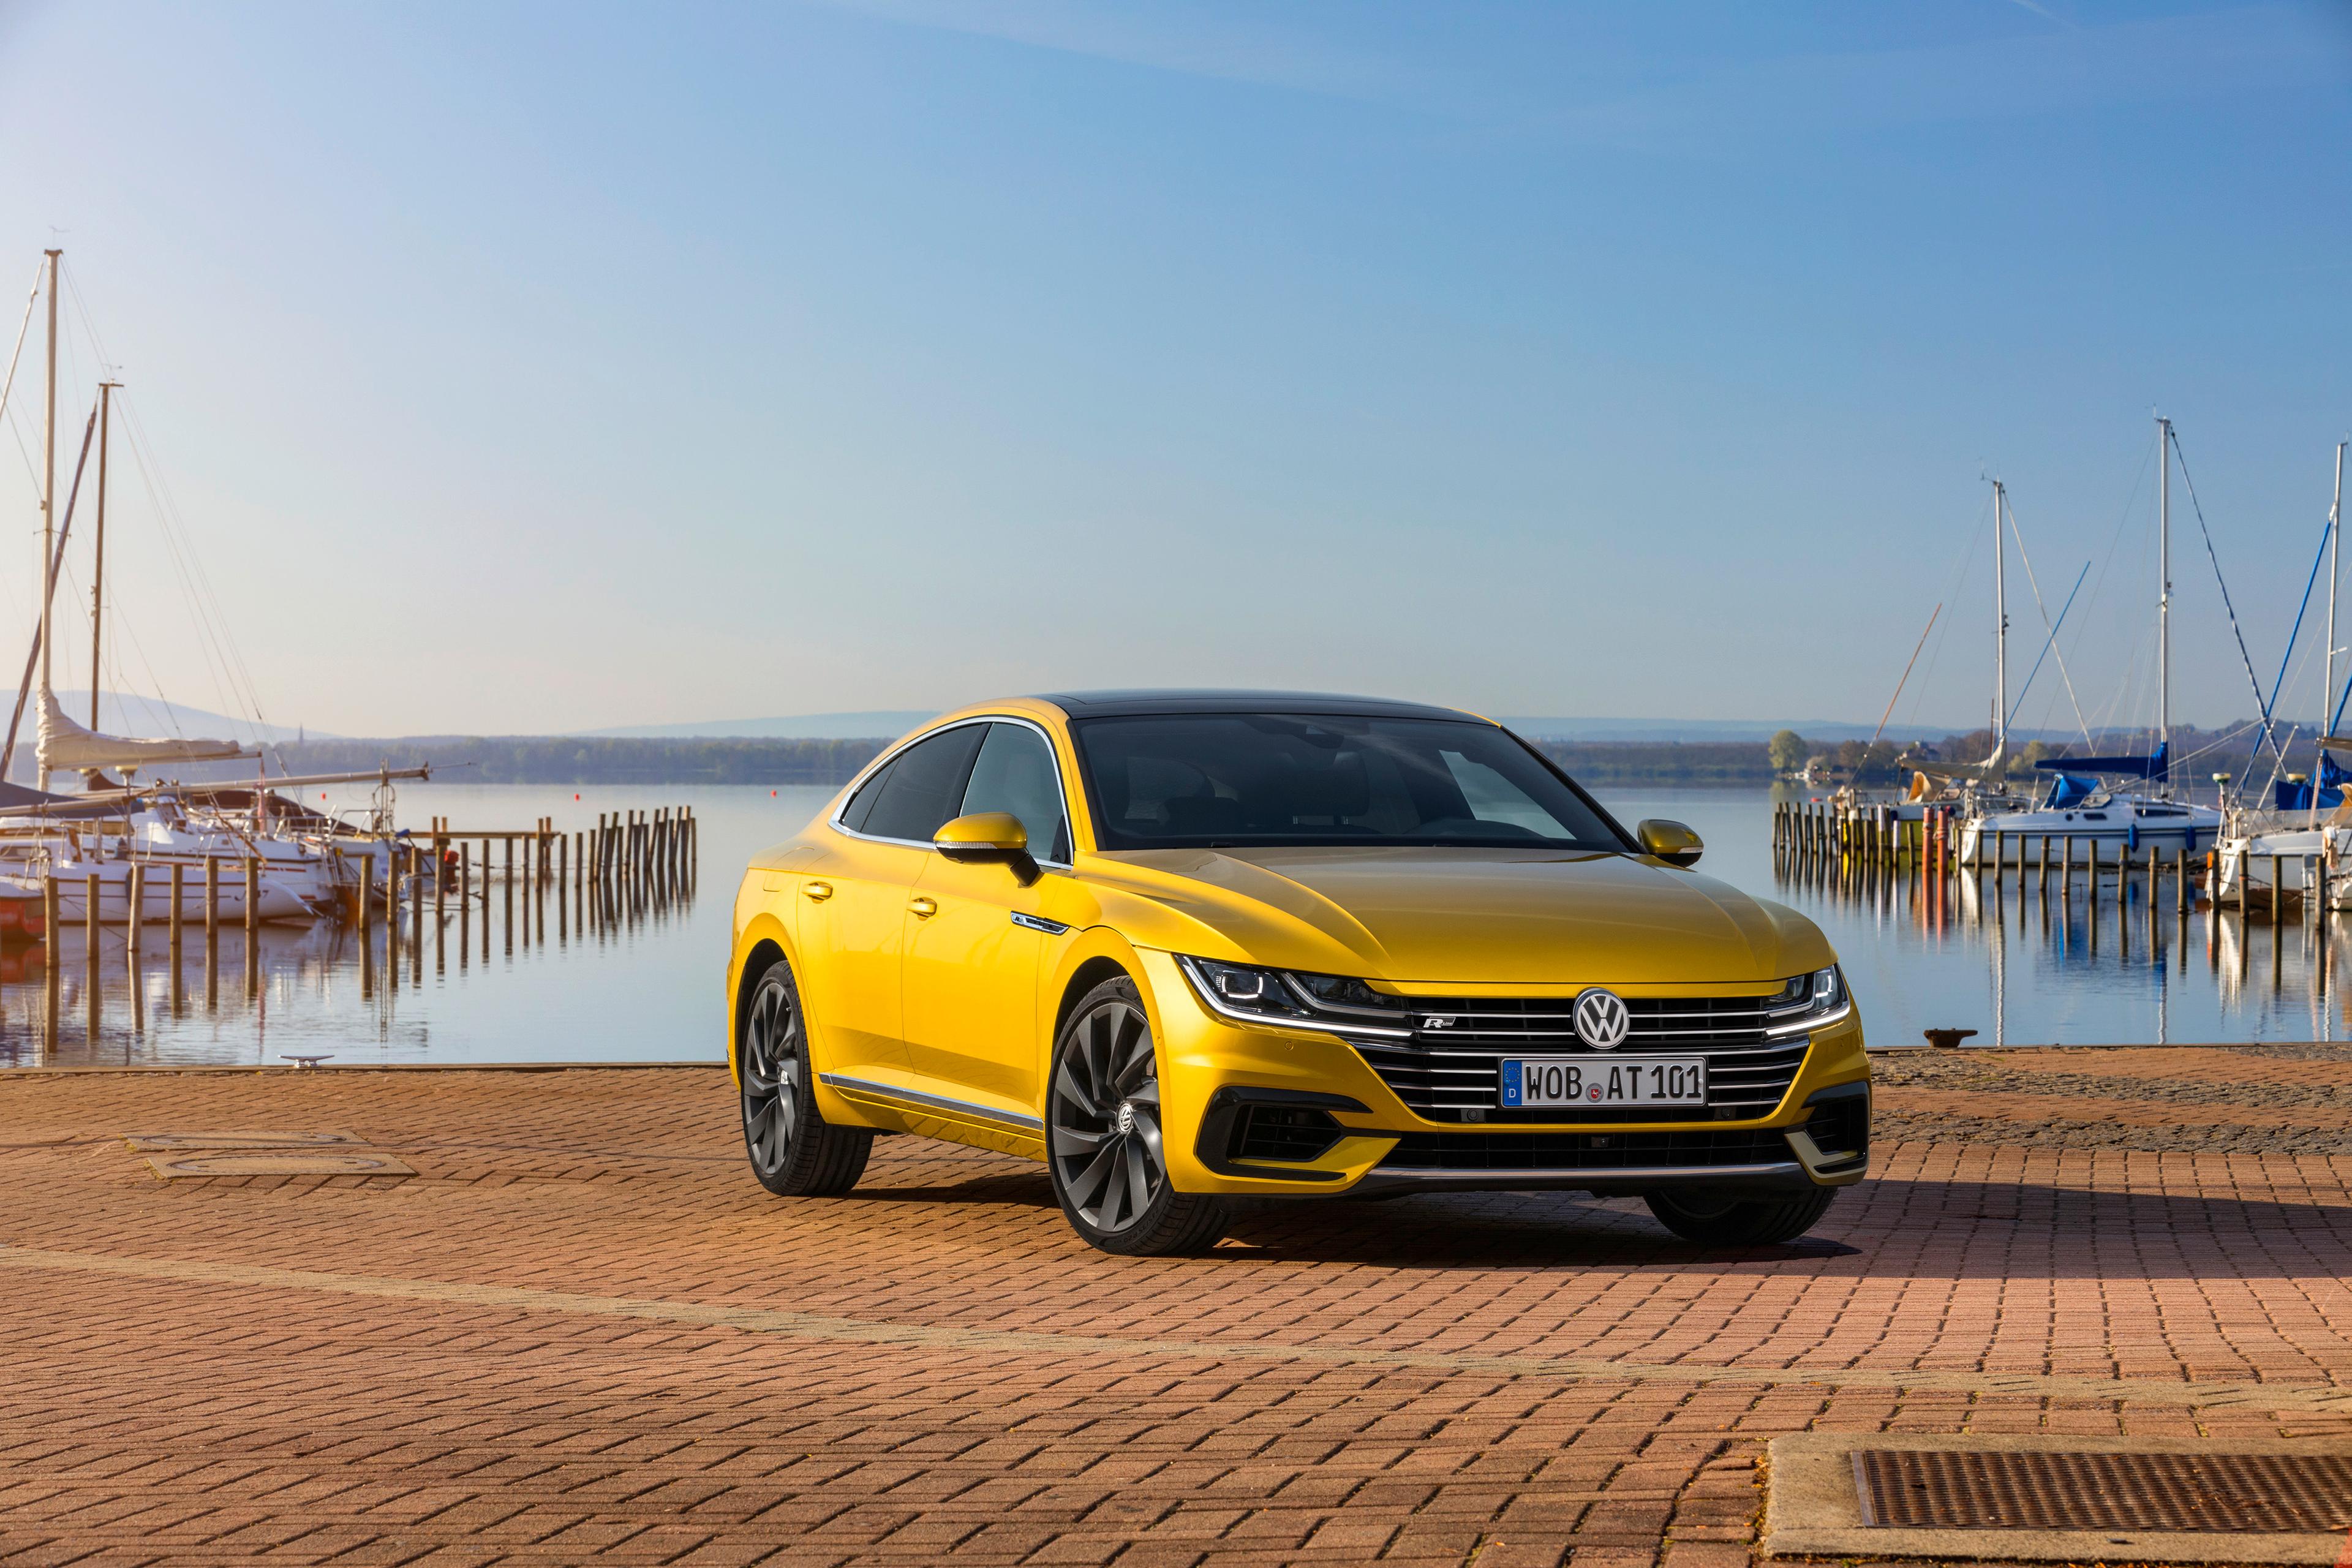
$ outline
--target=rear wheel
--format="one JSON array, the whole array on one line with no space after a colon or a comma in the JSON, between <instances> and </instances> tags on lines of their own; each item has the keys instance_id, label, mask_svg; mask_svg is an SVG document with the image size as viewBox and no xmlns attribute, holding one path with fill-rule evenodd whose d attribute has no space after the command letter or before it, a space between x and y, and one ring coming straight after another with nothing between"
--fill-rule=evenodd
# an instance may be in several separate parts
<instances>
[{"instance_id":1,"label":"rear wheel","mask_svg":"<svg viewBox=\"0 0 2352 1568\"><path fill-rule=\"evenodd\" d=\"M751 999L740 1042L741 1118L746 1148L754 1174L770 1192L783 1195L834 1195L850 1190L862 1173L871 1150L872 1131L825 1123L814 1103L802 1008L789 963L780 958L762 973Z\"/></svg>"},{"instance_id":2,"label":"rear wheel","mask_svg":"<svg viewBox=\"0 0 2352 1568\"><path fill-rule=\"evenodd\" d=\"M1691 1241L1716 1246L1759 1246L1785 1242L1801 1236L1823 1216L1836 1194L1835 1188L1819 1188L1806 1194L1784 1198L1752 1199L1732 1194L1652 1192L1643 1198L1654 1216L1675 1234Z\"/></svg>"},{"instance_id":3,"label":"rear wheel","mask_svg":"<svg viewBox=\"0 0 2352 1568\"><path fill-rule=\"evenodd\" d=\"M1156 1053L1138 988L1123 976L1097 986L1078 1003L1055 1046L1047 1110L1048 1163L1054 1190L1070 1224L1087 1243L1108 1253L1133 1256L1181 1255L1206 1250L1223 1235L1228 1215L1227 1205L1214 1196L1178 1193L1170 1181L1165 1153Z\"/></svg>"}]
</instances>

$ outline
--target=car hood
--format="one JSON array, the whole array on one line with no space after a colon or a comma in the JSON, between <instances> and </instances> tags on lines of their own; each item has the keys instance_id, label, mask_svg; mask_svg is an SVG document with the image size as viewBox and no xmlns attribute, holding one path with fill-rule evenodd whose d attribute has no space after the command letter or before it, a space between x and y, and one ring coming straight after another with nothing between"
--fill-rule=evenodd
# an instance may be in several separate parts
<instances>
[{"instance_id":1,"label":"car hood","mask_svg":"<svg viewBox=\"0 0 2352 1568\"><path fill-rule=\"evenodd\" d=\"M1817 927L1795 911L1749 897L1719 881L1638 856L1550 850L1340 847L1157 850L1107 856L1155 882L1157 900L1223 935L1239 952L1221 954L1276 966L1349 973L1409 986L1749 984L1780 980L1835 961Z\"/></svg>"}]
</instances>

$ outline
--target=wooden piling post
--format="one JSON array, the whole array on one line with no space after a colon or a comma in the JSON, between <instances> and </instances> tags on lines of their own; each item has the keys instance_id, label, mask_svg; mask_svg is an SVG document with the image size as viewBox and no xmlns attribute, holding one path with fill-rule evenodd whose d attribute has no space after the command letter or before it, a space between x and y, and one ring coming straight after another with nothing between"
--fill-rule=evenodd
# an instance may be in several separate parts
<instances>
[{"instance_id":1,"label":"wooden piling post","mask_svg":"<svg viewBox=\"0 0 2352 1568\"><path fill-rule=\"evenodd\" d=\"M248 856L245 858L245 904L246 908L245 923L248 942L247 964L249 970L253 968L256 957L252 944L260 922L260 875L261 862L257 857Z\"/></svg>"},{"instance_id":2,"label":"wooden piling post","mask_svg":"<svg viewBox=\"0 0 2352 1568\"><path fill-rule=\"evenodd\" d=\"M460 967L462 971L467 967L471 950L470 916L473 905L472 889L472 865L469 841L460 841L458 847L458 890Z\"/></svg>"},{"instance_id":3,"label":"wooden piling post","mask_svg":"<svg viewBox=\"0 0 2352 1568\"><path fill-rule=\"evenodd\" d=\"M184 951L183 927L184 914L184 865L175 860L171 867L167 948L174 978L174 1005L177 1005L177 978Z\"/></svg>"},{"instance_id":4,"label":"wooden piling post","mask_svg":"<svg viewBox=\"0 0 2352 1568\"><path fill-rule=\"evenodd\" d=\"M85 878L85 933L89 948L88 960L92 969L96 966L101 921L100 914L101 883L99 873L90 872Z\"/></svg>"},{"instance_id":5,"label":"wooden piling post","mask_svg":"<svg viewBox=\"0 0 2352 1568\"><path fill-rule=\"evenodd\" d=\"M2283 895L2283 873L2284 857L2275 854L2271 857L2272 869L2271 917L2274 929L2283 919L2284 903Z\"/></svg>"},{"instance_id":6,"label":"wooden piling post","mask_svg":"<svg viewBox=\"0 0 2352 1568\"><path fill-rule=\"evenodd\" d=\"M143 925L144 866L134 859L128 868L127 878L127 945L134 975L142 949Z\"/></svg>"},{"instance_id":7,"label":"wooden piling post","mask_svg":"<svg viewBox=\"0 0 2352 1568\"><path fill-rule=\"evenodd\" d=\"M400 984L400 909L398 848L390 839L384 842L385 862L385 885L383 889L385 956L384 974L386 992L395 991Z\"/></svg>"},{"instance_id":8,"label":"wooden piling post","mask_svg":"<svg viewBox=\"0 0 2352 1568\"><path fill-rule=\"evenodd\" d=\"M503 837L504 859L505 950L510 955L515 946L515 868L516 852L514 837L510 833Z\"/></svg>"}]
</instances>

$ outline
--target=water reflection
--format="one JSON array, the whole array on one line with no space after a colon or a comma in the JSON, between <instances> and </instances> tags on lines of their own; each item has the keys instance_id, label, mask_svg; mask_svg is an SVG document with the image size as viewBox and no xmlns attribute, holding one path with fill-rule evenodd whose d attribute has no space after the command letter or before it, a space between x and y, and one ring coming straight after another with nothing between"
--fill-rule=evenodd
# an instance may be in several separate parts
<instances>
[{"instance_id":1,"label":"water reflection","mask_svg":"<svg viewBox=\"0 0 2352 1568\"><path fill-rule=\"evenodd\" d=\"M1948 985L1929 986L1944 1015L1921 1023L1979 1028L1978 1044L2253 1038L2331 1039L2352 997L2339 996L2335 977L2351 937L2342 915L2319 915L2291 888L2216 906L2203 892L2208 871L2202 857L2142 855L2097 866L2017 854L2001 865L1963 866L1931 847L1891 846L1866 837L1859 846L1821 845L1811 837L1774 846L1770 870L1774 895L1805 909L1832 931L1850 965L1857 931L1909 981L1925 975L1955 953L1980 964L1981 996L1964 999ZM1881 998L1918 991L1881 987Z\"/></svg>"},{"instance_id":2,"label":"water reflection","mask_svg":"<svg viewBox=\"0 0 2352 1568\"><path fill-rule=\"evenodd\" d=\"M584 866L517 870L467 857L465 875L406 877L397 904L300 923L101 924L68 921L43 940L0 948L0 1065L80 1066L222 1060L274 1063L303 1053L348 1059L426 1059L462 980L494 970L623 959L687 923L695 906L696 862L687 855L653 854L593 875ZM534 1036L508 1056L544 1056ZM590 1042L580 1055L604 1055Z\"/></svg>"},{"instance_id":3,"label":"water reflection","mask_svg":"<svg viewBox=\"0 0 2352 1568\"><path fill-rule=\"evenodd\" d=\"M94 984L84 932L71 926L50 946L0 948L0 1063L280 1063L289 1054L328 1054L334 1063L716 1059L724 1053L726 1005L720 983L739 872L751 854L795 834L834 792L827 787L662 788L660 799L691 804L701 827L699 864L714 896L622 889L605 903L535 889L509 911L506 882L469 900L425 899L421 924L404 900L396 971L379 917L363 942L352 923L263 928L249 955L241 927L225 925L208 961L201 924L187 929L175 961L163 925L143 927L137 984L121 926L100 932ZM2325 940L2292 909L2274 925L2263 907L2178 910L2178 874L2160 872L2152 903L2144 864L2121 889L2111 862L2094 890L2084 868L2039 883L2033 872L1927 879L1903 866L1776 867L1771 847L1771 809L1795 795L1759 789L1601 789L1601 802L1626 823L1654 816L1689 822L1706 840L1701 873L1810 915L1835 945L1874 1044L1917 1042L1926 1027L1976 1028L1978 1043L2313 1040L2348 1031L2335 975L2347 957L2345 917L2331 918ZM648 805L646 789L599 792L436 784L401 791L403 822L509 823L552 816L558 832L592 827L600 814Z\"/></svg>"}]
</instances>

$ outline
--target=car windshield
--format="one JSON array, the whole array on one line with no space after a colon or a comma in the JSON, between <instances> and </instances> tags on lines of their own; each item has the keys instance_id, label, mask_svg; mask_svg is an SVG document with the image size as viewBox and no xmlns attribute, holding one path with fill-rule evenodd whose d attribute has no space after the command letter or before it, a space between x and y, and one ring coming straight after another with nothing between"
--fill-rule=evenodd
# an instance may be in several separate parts
<instances>
[{"instance_id":1,"label":"car windshield","mask_svg":"<svg viewBox=\"0 0 2352 1568\"><path fill-rule=\"evenodd\" d=\"M1327 845L1551 847L1623 852L1633 846L1597 805L1516 738L1493 726L1470 721L1250 713L1086 719L1072 725L1103 849Z\"/></svg>"}]
</instances>

